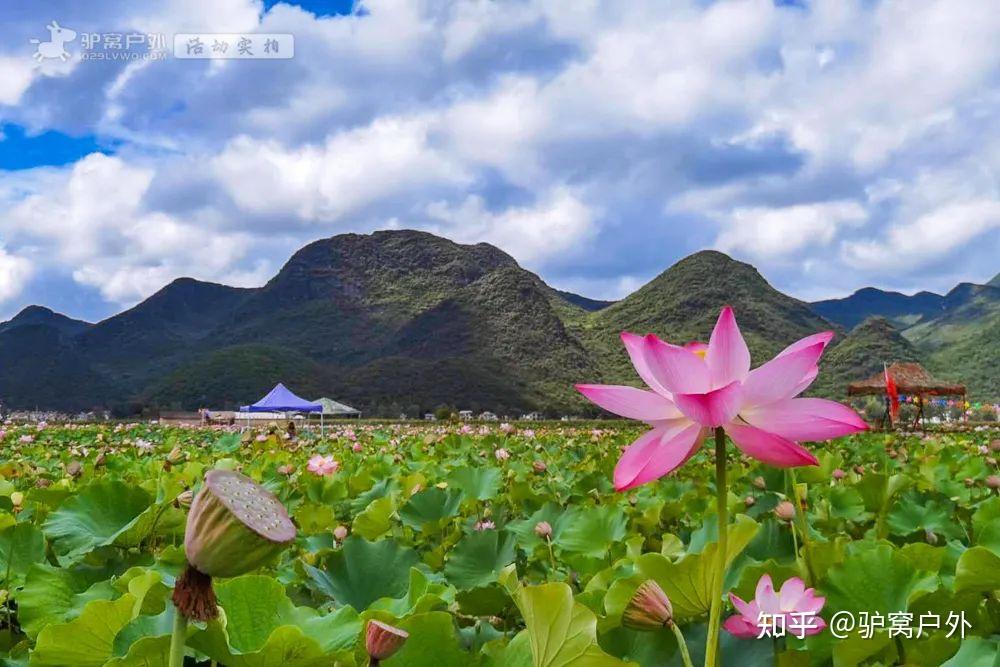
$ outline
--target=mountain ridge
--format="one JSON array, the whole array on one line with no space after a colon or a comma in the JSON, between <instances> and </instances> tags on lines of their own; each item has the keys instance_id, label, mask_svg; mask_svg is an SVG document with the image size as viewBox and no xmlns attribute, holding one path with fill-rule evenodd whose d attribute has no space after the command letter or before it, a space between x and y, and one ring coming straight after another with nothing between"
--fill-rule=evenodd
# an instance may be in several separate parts
<instances>
[{"instance_id":1,"label":"mountain ridge","mask_svg":"<svg viewBox=\"0 0 1000 667\"><path fill-rule=\"evenodd\" d=\"M574 382L638 382L619 340L619 331L654 332L673 342L706 340L720 308L731 303L758 364L801 336L832 328L836 333L816 393L842 398L844 385L885 354L913 357L938 369L935 327L899 326L899 307L879 324L868 324L869 314L851 328L828 320L829 309L792 298L771 286L755 267L713 250L700 251L675 263L631 295L615 302L600 302L552 288L501 250L488 244L461 244L421 231L395 230L321 238L297 250L266 284L258 288L238 288L187 278L176 279L137 305L97 323L81 322L40 307L29 307L0 327L0 395L8 406L77 409L110 404L122 412L143 408L233 407L254 399L282 379L304 395L333 395L371 414L416 414L441 405L509 413L541 410L556 413L598 414L571 389ZM993 307L996 287L962 284L945 295L922 293L935 307L919 316L950 317L945 328L958 342L944 346L978 386L992 387L989 373L979 370L995 360L975 347L980 325L996 315L1000 331L1000 310ZM863 307L847 313L845 300L834 308L854 318L878 301L875 289L861 290ZM883 301L912 310L904 294Z\"/></svg>"}]
</instances>

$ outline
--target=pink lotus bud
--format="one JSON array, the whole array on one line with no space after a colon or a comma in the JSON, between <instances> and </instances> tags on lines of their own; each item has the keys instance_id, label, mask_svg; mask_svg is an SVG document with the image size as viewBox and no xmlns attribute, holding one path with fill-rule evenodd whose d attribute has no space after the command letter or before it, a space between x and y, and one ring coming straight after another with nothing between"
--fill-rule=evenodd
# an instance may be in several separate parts
<instances>
[{"instance_id":1,"label":"pink lotus bud","mask_svg":"<svg viewBox=\"0 0 1000 667\"><path fill-rule=\"evenodd\" d=\"M623 625L627 628L639 631L651 631L670 626L673 622L673 612L671 602L660 586L653 580L647 580L640 585L630 600L623 615Z\"/></svg>"},{"instance_id":2,"label":"pink lotus bud","mask_svg":"<svg viewBox=\"0 0 1000 667\"><path fill-rule=\"evenodd\" d=\"M186 489L177 496L175 500L175 505L178 507L188 508L191 506L193 498L193 491L190 489Z\"/></svg>"},{"instance_id":3,"label":"pink lotus bud","mask_svg":"<svg viewBox=\"0 0 1000 667\"><path fill-rule=\"evenodd\" d=\"M355 442L352 446L352 450L356 453L357 453L361 452L363 448L361 444L357 442Z\"/></svg>"},{"instance_id":4,"label":"pink lotus bud","mask_svg":"<svg viewBox=\"0 0 1000 667\"><path fill-rule=\"evenodd\" d=\"M289 464L284 464L278 468L278 472L283 475L288 476L294 473L296 469L295 465Z\"/></svg>"},{"instance_id":5,"label":"pink lotus bud","mask_svg":"<svg viewBox=\"0 0 1000 667\"><path fill-rule=\"evenodd\" d=\"M985 455L989 453L990 452L990 448L985 445L982 445L978 447L978 452L983 455Z\"/></svg>"},{"instance_id":6,"label":"pink lotus bud","mask_svg":"<svg viewBox=\"0 0 1000 667\"><path fill-rule=\"evenodd\" d=\"M535 525L534 530L535 534L539 537L546 540L551 538L552 534L552 528L550 524L546 521L540 521Z\"/></svg>"},{"instance_id":7,"label":"pink lotus bud","mask_svg":"<svg viewBox=\"0 0 1000 667\"><path fill-rule=\"evenodd\" d=\"M375 666L397 653L409 637L408 632L376 620L370 620L366 628L365 641L366 650L371 659L371 665Z\"/></svg>"},{"instance_id":8,"label":"pink lotus bud","mask_svg":"<svg viewBox=\"0 0 1000 667\"><path fill-rule=\"evenodd\" d=\"M839 481L843 479L847 475L842 469L838 468L832 472L833 479Z\"/></svg>"},{"instance_id":9,"label":"pink lotus bud","mask_svg":"<svg viewBox=\"0 0 1000 667\"><path fill-rule=\"evenodd\" d=\"M544 473L547 469L547 465L544 461L540 460L535 460L532 465L533 469L536 473Z\"/></svg>"},{"instance_id":10,"label":"pink lotus bud","mask_svg":"<svg viewBox=\"0 0 1000 667\"><path fill-rule=\"evenodd\" d=\"M864 475L865 471L865 470L864 466L860 465L856 465L853 469L855 473L859 475L859 476Z\"/></svg>"},{"instance_id":11,"label":"pink lotus bud","mask_svg":"<svg viewBox=\"0 0 1000 667\"><path fill-rule=\"evenodd\" d=\"M933 531L929 529L925 529L925 536L926 542L932 546L938 544L938 537Z\"/></svg>"},{"instance_id":12,"label":"pink lotus bud","mask_svg":"<svg viewBox=\"0 0 1000 667\"><path fill-rule=\"evenodd\" d=\"M778 503L774 510L775 515L780 519L784 521L790 521L795 518L796 512L794 505L788 501L783 501Z\"/></svg>"},{"instance_id":13,"label":"pink lotus bud","mask_svg":"<svg viewBox=\"0 0 1000 667\"><path fill-rule=\"evenodd\" d=\"M754 479L752 483L757 489L764 490L767 488L766 482L762 476L759 476Z\"/></svg>"},{"instance_id":14,"label":"pink lotus bud","mask_svg":"<svg viewBox=\"0 0 1000 667\"><path fill-rule=\"evenodd\" d=\"M1000 476L996 475L990 475L986 480L987 487L994 490L1000 488Z\"/></svg>"},{"instance_id":15,"label":"pink lotus bud","mask_svg":"<svg viewBox=\"0 0 1000 667\"><path fill-rule=\"evenodd\" d=\"M334 537L339 541L343 541L347 537L349 532L347 527L343 525L338 525L333 532Z\"/></svg>"},{"instance_id":16,"label":"pink lotus bud","mask_svg":"<svg viewBox=\"0 0 1000 667\"><path fill-rule=\"evenodd\" d=\"M752 496L746 496L744 500L745 506L749 508L750 507L754 506L756 503L756 499Z\"/></svg>"}]
</instances>

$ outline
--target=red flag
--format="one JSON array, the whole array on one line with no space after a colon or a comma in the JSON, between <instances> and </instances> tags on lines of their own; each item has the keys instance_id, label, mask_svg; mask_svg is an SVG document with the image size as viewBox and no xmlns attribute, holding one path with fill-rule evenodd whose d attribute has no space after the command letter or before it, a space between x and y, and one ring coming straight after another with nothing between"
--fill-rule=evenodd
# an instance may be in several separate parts
<instances>
[{"instance_id":1,"label":"red flag","mask_svg":"<svg viewBox=\"0 0 1000 667\"><path fill-rule=\"evenodd\" d=\"M892 376L888 371L888 367L884 364L884 370L886 393L890 401L890 416L891 420L895 421L898 415L899 409L899 398L897 386Z\"/></svg>"}]
</instances>

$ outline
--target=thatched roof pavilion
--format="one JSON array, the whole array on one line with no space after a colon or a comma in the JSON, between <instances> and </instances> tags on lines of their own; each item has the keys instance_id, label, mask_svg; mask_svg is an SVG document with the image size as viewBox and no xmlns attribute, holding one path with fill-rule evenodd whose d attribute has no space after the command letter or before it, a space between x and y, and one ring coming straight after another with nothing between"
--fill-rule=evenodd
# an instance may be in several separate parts
<instances>
[{"instance_id":1,"label":"thatched roof pavilion","mask_svg":"<svg viewBox=\"0 0 1000 667\"><path fill-rule=\"evenodd\" d=\"M895 362L888 367L888 371L895 383L900 394L911 395L966 396L966 386L936 379L918 363L910 362ZM850 384L848 388L848 395L882 395L886 394L885 376L882 370L867 379Z\"/></svg>"}]
</instances>

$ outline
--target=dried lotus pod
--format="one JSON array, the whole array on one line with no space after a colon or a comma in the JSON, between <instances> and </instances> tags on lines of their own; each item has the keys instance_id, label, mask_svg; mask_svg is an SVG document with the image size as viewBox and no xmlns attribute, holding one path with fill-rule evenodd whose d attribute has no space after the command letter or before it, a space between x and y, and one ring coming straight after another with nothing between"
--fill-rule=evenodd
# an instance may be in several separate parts
<instances>
[{"instance_id":1,"label":"dried lotus pod","mask_svg":"<svg viewBox=\"0 0 1000 667\"><path fill-rule=\"evenodd\" d=\"M242 474L231 470L215 470L207 472L202 488L191 503L185 534L185 552L189 566L175 585L173 601L182 614L192 620L207 620L218 615L211 583L212 577L234 577L251 571L263 565L294 541L296 529L282 503L271 493Z\"/></svg>"}]
</instances>

